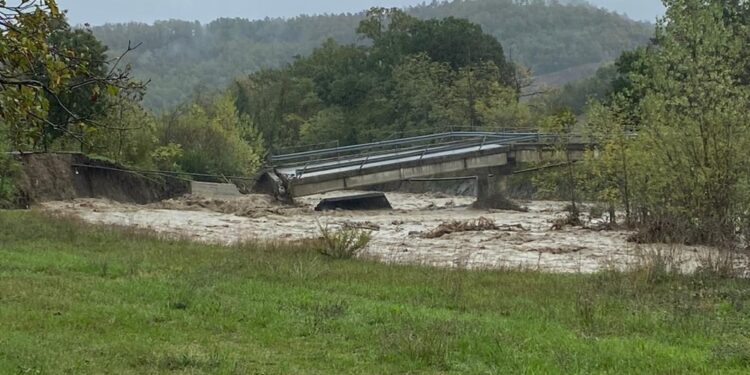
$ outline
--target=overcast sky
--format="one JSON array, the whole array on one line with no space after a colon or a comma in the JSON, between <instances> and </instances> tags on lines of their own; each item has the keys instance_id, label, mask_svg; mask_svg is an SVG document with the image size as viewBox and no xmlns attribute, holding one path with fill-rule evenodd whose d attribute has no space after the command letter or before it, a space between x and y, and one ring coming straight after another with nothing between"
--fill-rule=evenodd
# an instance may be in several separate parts
<instances>
[{"instance_id":1,"label":"overcast sky","mask_svg":"<svg viewBox=\"0 0 750 375\"><path fill-rule=\"evenodd\" d=\"M122 22L135 21L151 23L156 20L170 19L197 20L206 23L221 17L238 17L252 19L271 17L291 17L302 14L310 14L356 12L376 6L401 7L420 4L425 0L216 0L212 1L198 0L58 0L61 7L69 10L69 19L72 24L88 23L98 25L110 22ZM664 11L660 0L590 0L591 3L627 14L632 18L652 21Z\"/></svg>"}]
</instances>

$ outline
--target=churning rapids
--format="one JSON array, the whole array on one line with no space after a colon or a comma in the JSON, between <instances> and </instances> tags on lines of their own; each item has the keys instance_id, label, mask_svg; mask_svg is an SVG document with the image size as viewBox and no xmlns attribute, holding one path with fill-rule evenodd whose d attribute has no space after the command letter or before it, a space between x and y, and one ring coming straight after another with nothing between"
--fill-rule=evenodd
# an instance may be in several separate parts
<instances>
[{"instance_id":1,"label":"churning rapids","mask_svg":"<svg viewBox=\"0 0 750 375\"><path fill-rule=\"evenodd\" d=\"M671 257L686 273L694 270L703 258L713 256L714 250L702 247L667 245L637 245L627 241L628 231L603 231L569 227L553 230L553 221L564 216L564 203L540 201L526 202L527 212L476 210L469 208L474 198L424 194L388 193L388 197L394 207L393 211L356 211L314 212L313 207L323 198L352 193L345 192L299 198L297 207L280 206L264 195L251 195L232 200L216 200L190 196L146 206L129 205L94 199L44 203L41 208L47 212L78 217L85 222L147 229L163 235L221 244L254 241L294 241L320 236L319 223L335 229L343 226L363 228L372 231L372 240L361 256L388 263L405 264L419 264L443 267L464 267L474 269L519 268L553 272L575 272L590 273L606 268L625 269L643 260L646 253L660 252ZM483 217L495 222L497 229L454 233L435 238L425 235L445 222L475 220Z\"/></svg>"}]
</instances>

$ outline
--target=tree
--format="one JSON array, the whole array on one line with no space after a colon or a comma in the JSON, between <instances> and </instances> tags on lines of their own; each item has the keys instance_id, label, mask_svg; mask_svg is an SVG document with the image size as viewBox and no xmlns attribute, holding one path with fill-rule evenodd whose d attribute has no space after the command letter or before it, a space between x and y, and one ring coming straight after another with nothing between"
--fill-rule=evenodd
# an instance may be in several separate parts
<instances>
[{"instance_id":1,"label":"tree","mask_svg":"<svg viewBox=\"0 0 750 375\"><path fill-rule=\"evenodd\" d=\"M351 128L347 126L345 113L341 108L335 107L331 107L322 110L316 114L307 122L302 127L300 137L302 144L307 145L323 145L330 144L333 140L345 143L352 142L355 136L352 132Z\"/></svg>"},{"instance_id":2,"label":"tree","mask_svg":"<svg viewBox=\"0 0 750 375\"><path fill-rule=\"evenodd\" d=\"M107 48L98 41L90 30L78 29L72 29L65 21L57 21L48 40L49 45L56 50L65 50L75 57L76 63L85 65L86 70L70 76L69 88L55 93L47 93L47 100L49 104L49 110L41 146L46 149L57 139L69 133L73 133L84 139L86 130L96 118L104 115L106 111L107 94L119 91L116 87L111 88L109 93L104 91L109 90L105 81L86 82L93 77L103 77L107 75ZM49 85L50 81L43 70L34 79ZM71 129L71 125L78 127Z\"/></svg>"},{"instance_id":3,"label":"tree","mask_svg":"<svg viewBox=\"0 0 750 375\"><path fill-rule=\"evenodd\" d=\"M633 81L639 77L646 77L651 75L650 68L648 61L648 56L656 51L657 46L653 45L625 52L619 57L615 63L617 74L611 81L611 96L621 98L620 105L629 117L629 121L636 124L641 122L641 116L640 105L650 88L650 82L642 80L637 83Z\"/></svg>"},{"instance_id":4,"label":"tree","mask_svg":"<svg viewBox=\"0 0 750 375\"><path fill-rule=\"evenodd\" d=\"M249 117L240 115L235 106L236 99L230 92L197 102L189 103L164 118L164 125L160 139L161 145L168 148L160 148L160 159L168 150L169 157L176 156L176 162L183 171L194 173L251 176L255 174L261 166L265 152L260 134L253 125Z\"/></svg>"},{"instance_id":5,"label":"tree","mask_svg":"<svg viewBox=\"0 0 750 375\"><path fill-rule=\"evenodd\" d=\"M368 58L368 50L363 47L352 45L341 45L329 38L307 58L298 60L293 66L290 73L294 76L301 76L310 79L314 84L316 96L327 105L346 106L353 106L362 101L373 88L378 85L378 81L371 72L372 65Z\"/></svg>"},{"instance_id":6,"label":"tree","mask_svg":"<svg viewBox=\"0 0 750 375\"><path fill-rule=\"evenodd\" d=\"M69 108L67 104L78 102L75 97L85 90L91 89L95 92L97 87L107 87L100 95L115 94L120 91L135 92L142 90L143 86L130 80L128 68L120 69L118 58L107 71L101 69L100 50L77 48L90 43L91 39L82 34L74 32L65 37L66 21L54 0L21 0L15 5L9 5L6 0L0 0L0 120L9 127L8 135L15 150L33 150L48 147L50 139L49 134L62 134L80 140L87 129L98 127L86 114L88 106L81 108ZM74 123L82 132L76 132L69 127Z\"/></svg>"},{"instance_id":7,"label":"tree","mask_svg":"<svg viewBox=\"0 0 750 375\"><path fill-rule=\"evenodd\" d=\"M403 63L394 69L392 77L394 82L393 103L395 108L396 118L393 130L406 136L411 131L423 131L427 129L446 129L454 123L456 110L451 101L455 74L447 64L432 61L426 54L422 53L406 58Z\"/></svg>"},{"instance_id":8,"label":"tree","mask_svg":"<svg viewBox=\"0 0 750 375\"><path fill-rule=\"evenodd\" d=\"M651 240L668 240L730 245L738 239L738 228L748 228L748 214L750 207L750 162L745 153L750 146L750 87L745 79L747 72L747 31L745 2L692 0L666 0L667 15L657 26L653 47L633 60L638 69L630 69L626 79L628 89L623 91L626 104L591 112L592 121L601 123L612 120L612 116L629 105L635 107L635 116L618 116L615 122L626 124L635 118L637 135L626 147L624 160L628 173L628 196L632 197L638 220ZM622 173L610 175L611 186L621 185ZM620 153L623 144L614 147Z\"/></svg>"},{"instance_id":9,"label":"tree","mask_svg":"<svg viewBox=\"0 0 750 375\"><path fill-rule=\"evenodd\" d=\"M367 18L361 22L357 32L373 41L373 55L375 60L391 66L399 65L404 58L415 54L424 53L434 62L447 64L455 71L468 66L474 66L490 62L498 68L502 82L508 85L512 84L514 66L507 62L501 43L491 35L484 33L481 27L464 19L452 18L421 20L411 16L398 9L374 8L367 12Z\"/></svg>"},{"instance_id":10,"label":"tree","mask_svg":"<svg viewBox=\"0 0 750 375\"><path fill-rule=\"evenodd\" d=\"M580 115L584 113L588 103L592 100L603 102L609 101L614 91L622 91L615 89L616 85L613 82L621 80L622 76L615 64L606 64L598 69L594 75L584 79L568 83L560 88L547 91L542 95L534 99L534 105L540 105L543 110L548 109L553 112L562 108L571 108L576 115Z\"/></svg>"},{"instance_id":11,"label":"tree","mask_svg":"<svg viewBox=\"0 0 750 375\"><path fill-rule=\"evenodd\" d=\"M568 194L570 202L568 224L575 225L580 225L580 198L579 185L578 181L580 178L571 158L570 151L568 146L572 143L573 131L576 124L577 120L571 110L566 108L559 111L555 114L551 115L544 119L541 125L541 130L547 134L551 134L556 136L552 144L552 159L544 162L560 160L564 162L563 168L556 171L552 171L543 177L546 183L548 191L554 189L556 193Z\"/></svg>"},{"instance_id":12,"label":"tree","mask_svg":"<svg viewBox=\"0 0 750 375\"><path fill-rule=\"evenodd\" d=\"M231 91L235 91L236 101L236 106L241 116L247 116L261 134L265 144L273 147L280 148L297 145L300 140L302 126L306 123L320 110L321 102L315 91L315 84L310 78L297 76L288 70L265 70L238 81Z\"/></svg>"},{"instance_id":13,"label":"tree","mask_svg":"<svg viewBox=\"0 0 750 375\"><path fill-rule=\"evenodd\" d=\"M87 134L86 143L90 145L90 153L106 157L122 164L147 168L154 168L152 157L158 145L158 130L160 125L157 119L150 113L142 108L139 102L123 96L115 96L102 99L103 105L106 109L105 113L97 117L97 121L108 125L107 126L94 129Z\"/></svg>"},{"instance_id":14,"label":"tree","mask_svg":"<svg viewBox=\"0 0 750 375\"><path fill-rule=\"evenodd\" d=\"M607 203L609 210L609 219L611 224L616 224L616 208L624 208L627 224L631 223L631 204L632 200L631 187L632 183L631 177L635 172L631 170L633 168L632 153L635 126L630 121L629 113L621 103L630 103L623 96L615 96L607 106L596 100L590 102L586 109L587 121L585 127L585 134L588 140L595 148L587 151L584 156L584 175L582 186L587 192L588 197L597 201Z\"/></svg>"},{"instance_id":15,"label":"tree","mask_svg":"<svg viewBox=\"0 0 750 375\"><path fill-rule=\"evenodd\" d=\"M473 129L496 130L522 127L528 123L529 115L524 105L519 103L519 97L515 85L503 83L503 71L492 62L486 62L473 66L463 67L456 73L453 85L452 99L458 112L453 114L453 123L462 126L467 126Z\"/></svg>"},{"instance_id":16,"label":"tree","mask_svg":"<svg viewBox=\"0 0 750 375\"><path fill-rule=\"evenodd\" d=\"M659 49L647 60L652 72L648 77L639 77L638 85L651 87L641 106L643 112L641 132L644 147L651 149L654 161L646 171L655 177L649 190L655 198L663 198L666 204L659 215L666 215L669 220L679 220L689 234L698 228L702 242L722 242L733 238L739 216L748 208L746 192L740 190L748 176L748 159L745 154L750 142L750 118L747 111L749 95L748 86L741 84L740 78L744 73L745 25L731 22L724 17L725 8L722 1L670 0L665 2L668 6L667 19L658 25L656 37ZM653 200L648 200L651 211L656 211Z\"/></svg>"}]
</instances>

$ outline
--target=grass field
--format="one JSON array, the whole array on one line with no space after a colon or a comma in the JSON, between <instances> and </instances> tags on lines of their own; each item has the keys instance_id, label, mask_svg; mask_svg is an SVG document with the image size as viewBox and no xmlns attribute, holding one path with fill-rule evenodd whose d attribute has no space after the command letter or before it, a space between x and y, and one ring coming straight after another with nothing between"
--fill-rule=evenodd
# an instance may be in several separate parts
<instances>
[{"instance_id":1,"label":"grass field","mask_svg":"<svg viewBox=\"0 0 750 375\"><path fill-rule=\"evenodd\" d=\"M258 244L224 247L158 239L142 233L103 227L87 227L72 220L47 218L36 212L0 212L0 374L169 373L272 374L383 374L387 373L488 374L600 373L621 374L750 373L750 281L725 279L709 274L684 277L661 272L657 267L626 273L609 272L596 275L557 275L517 271L474 272L385 265L355 260L330 260L300 245L275 246Z\"/></svg>"}]
</instances>

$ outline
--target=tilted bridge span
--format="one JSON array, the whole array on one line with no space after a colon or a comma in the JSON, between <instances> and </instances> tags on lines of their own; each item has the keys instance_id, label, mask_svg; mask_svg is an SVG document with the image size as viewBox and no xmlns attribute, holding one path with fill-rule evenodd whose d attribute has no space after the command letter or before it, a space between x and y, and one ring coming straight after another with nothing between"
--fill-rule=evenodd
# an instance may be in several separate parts
<instances>
[{"instance_id":1,"label":"tilted bridge span","mask_svg":"<svg viewBox=\"0 0 750 375\"><path fill-rule=\"evenodd\" d=\"M537 133L503 132L449 132L444 133L356 145L270 156L270 160L275 176L271 177L280 183L288 196L296 197L341 190L365 188L370 186L413 179L446 176L476 176L479 180L479 195L488 194L502 186L506 177L512 173L518 164L524 163L560 160L559 136ZM571 137L564 143L570 160L581 160L587 145L578 137Z\"/></svg>"}]
</instances>

